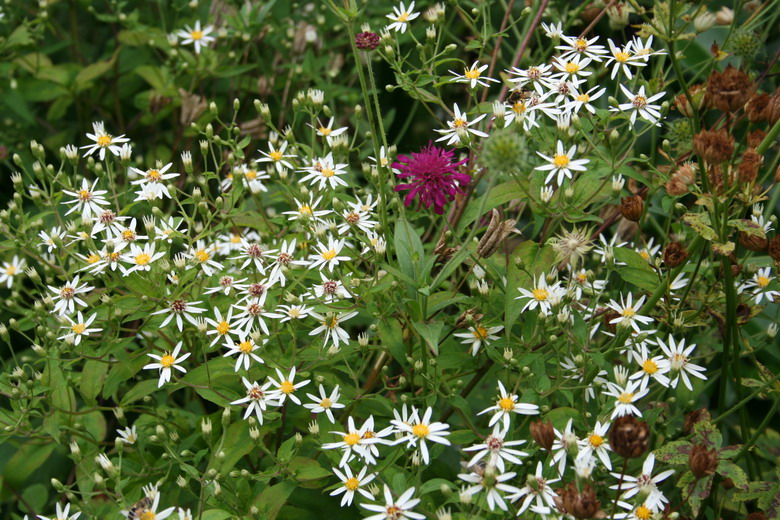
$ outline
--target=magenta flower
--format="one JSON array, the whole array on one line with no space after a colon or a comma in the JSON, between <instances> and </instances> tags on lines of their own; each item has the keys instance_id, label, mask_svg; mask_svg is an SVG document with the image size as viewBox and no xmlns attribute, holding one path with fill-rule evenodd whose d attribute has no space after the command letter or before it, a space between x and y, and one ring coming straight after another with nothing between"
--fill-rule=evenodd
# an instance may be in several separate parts
<instances>
[{"instance_id":1,"label":"magenta flower","mask_svg":"<svg viewBox=\"0 0 780 520\"><path fill-rule=\"evenodd\" d=\"M404 199L405 206L409 206L415 197L419 196L420 205L429 208L433 205L435 213L441 215L447 202L454 200L456 194L463 194L461 186L468 184L472 178L468 175L457 171L458 167L468 162L467 158L459 162L453 162L454 150L445 150L436 146L429 142L428 146L421 149L420 153L411 153L411 158L400 154L397 162L393 163L392 167L401 171L396 176L411 182L395 186L395 191L410 190Z\"/></svg>"}]
</instances>

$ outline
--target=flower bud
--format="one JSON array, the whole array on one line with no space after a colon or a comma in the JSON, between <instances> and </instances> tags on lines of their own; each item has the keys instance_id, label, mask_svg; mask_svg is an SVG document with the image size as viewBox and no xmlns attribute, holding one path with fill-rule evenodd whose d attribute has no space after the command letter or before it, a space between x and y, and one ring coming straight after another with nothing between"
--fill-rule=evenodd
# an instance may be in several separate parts
<instances>
[{"instance_id":1,"label":"flower bud","mask_svg":"<svg viewBox=\"0 0 780 520\"><path fill-rule=\"evenodd\" d=\"M697 444L692 447L689 455L688 464L693 475L698 479L714 474L715 470L718 465L718 453L716 449L708 449L704 444Z\"/></svg>"},{"instance_id":2,"label":"flower bud","mask_svg":"<svg viewBox=\"0 0 780 520\"><path fill-rule=\"evenodd\" d=\"M555 437L553 425L549 420L545 421L539 420L531 422L529 427L531 435L534 440L539 446L548 451L551 450Z\"/></svg>"}]
</instances>

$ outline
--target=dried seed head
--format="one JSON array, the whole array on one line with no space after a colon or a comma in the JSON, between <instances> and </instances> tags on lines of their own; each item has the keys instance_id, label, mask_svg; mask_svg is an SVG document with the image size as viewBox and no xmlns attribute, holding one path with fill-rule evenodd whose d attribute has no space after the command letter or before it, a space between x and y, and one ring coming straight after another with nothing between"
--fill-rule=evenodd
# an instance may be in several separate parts
<instances>
[{"instance_id":1,"label":"dried seed head","mask_svg":"<svg viewBox=\"0 0 780 520\"><path fill-rule=\"evenodd\" d=\"M780 262L780 235L776 235L776 236L772 238L769 242L768 247L768 252L771 258L776 262Z\"/></svg>"},{"instance_id":2,"label":"dried seed head","mask_svg":"<svg viewBox=\"0 0 780 520\"><path fill-rule=\"evenodd\" d=\"M697 479L714 474L718 464L718 453L716 449L710 449L702 444L697 444L692 447L688 462L690 470Z\"/></svg>"},{"instance_id":3,"label":"dried seed head","mask_svg":"<svg viewBox=\"0 0 780 520\"><path fill-rule=\"evenodd\" d=\"M636 222L640 220L644 210L644 202L641 196L637 195L631 195L633 196L624 197L621 202L620 211L624 218L631 221Z\"/></svg>"},{"instance_id":4,"label":"dried seed head","mask_svg":"<svg viewBox=\"0 0 780 520\"><path fill-rule=\"evenodd\" d=\"M636 458L642 456L647 450L649 443L650 431L646 422L639 420L632 416L622 416L614 421L608 434L610 447L619 455L625 458Z\"/></svg>"},{"instance_id":5,"label":"dried seed head","mask_svg":"<svg viewBox=\"0 0 780 520\"><path fill-rule=\"evenodd\" d=\"M663 257L665 265L670 269L680 266L688 257L688 253L685 247L680 243L676 242L672 242L665 248Z\"/></svg>"},{"instance_id":6,"label":"dried seed head","mask_svg":"<svg viewBox=\"0 0 780 520\"><path fill-rule=\"evenodd\" d=\"M537 444L545 450L550 451L552 447L555 437L553 426L551 422L538 420L531 423L529 428L532 437Z\"/></svg>"},{"instance_id":7,"label":"dried seed head","mask_svg":"<svg viewBox=\"0 0 780 520\"><path fill-rule=\"evenodd\" d=\"M493 208L490 222L485 233L479 243L477 249L477 254L484 258L487 258L494 254L509 234L515 228L516 221L512 219L501 221L499 219L499 211Z\"/></svg>"},{"instance_id":8,"label":"dried seed head","mask_svg":"<svg viewBox=\"0 0 780 520\"><path fill-rule=\"evenodd\" d=\"M714 165L722 163L730 159L734 149L734 139L723 129L717 131L703 130L694 136L694 147L697 153L707 162Z\"/></svg>"},{"instance_id":9,"label":"dried seed head","mask_svg":"<svg viewBox=\"0 0 780 520\"><path fill-rule=\"evenodd\" d=\"M710 76L707 83L706 92L706 96L708 105L723 112L735 112L744 106L746 102L750 99L755 89L755 85L748 74L732 66L728 66L723 72L714 71Z\"/></svg>"},{"instance_id":10,"label":"dried seed head","mask_svg":"<svg viewBox=\"0 0 780 520\"><path fill-rule=\"evenodd\" d=\"M668 194L674 196L680 196L689 192L689 186L695 182L696 173L695 166L690 162L686 162L671 176L669 181L665 185Z\"/></svg>"},{"instance_id":11,"label":"dried seed head","mask_svg":"<svg viewBox=\"0 0 780 520\"><path fill-rule=\"evenodd\" d=\"M570 515L579 520L601 517L601 512L600 503L594 490L590 484L585 484L580 492L574 483L570 481L555 500L556 505L561 512L565 514Z\"/></svg>"},{"instance_id":12,"label":"dried seed head","mask_svg":"<svg viewBox=\"0 0 780 520\"><path fill-rule=\"evenodd\" d=\"M764 130L760 129L756 129L748 133L747 140L747 145L752 148L758 147L765 138L767 134Z\"/></svg>"},{"instance_id":13,"label":"dried seed head","mask_svg":"<svg viewBox=\"0 0 780 520\"><path fill-rule=\"evenodd\" d=\"M683 432L685 435L689 435L693 433L695 424L702 422L707 422L711 420L711 416L709 412L706 408L702 408L688 413L685 415L685 419L683 427Z\"/></svg>"},{"instance_id":14,"label":"dried seed head","mask_svg":"<svg viewBox=\"0 0 780 520\"><path fill-rule=\"evenodd\" d=\"M766 118L766 108L769 103L770 97L767 93L757 92L749 99L745 106L745 111L749 121L754 123L764 121Z\"/></svg>"},{"instance_id":15,"label":"dried seed head","mask_svg":"<svg viewBox=\"0 0 780 520\"><path fill-rule=\"evenodd\" d=\"M753 149L749 149L744 152L741 162L738 167L738 174L739 180L743 183L749 183L754 181L757 177L759 168L763 163L763 156L759 154Z\"/></svg>"}]
</instances>

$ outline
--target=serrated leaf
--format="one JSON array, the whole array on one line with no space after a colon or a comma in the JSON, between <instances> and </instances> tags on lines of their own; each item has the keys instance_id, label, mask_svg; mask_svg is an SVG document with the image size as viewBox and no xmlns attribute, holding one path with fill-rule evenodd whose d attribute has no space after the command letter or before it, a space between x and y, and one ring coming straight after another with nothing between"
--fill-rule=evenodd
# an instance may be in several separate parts
<instances>
[{"instance_id":1,"label":"serrated leaf","mask_svg":"<svg viewBox=\"0 0 780 520\"><path fill-rule=\"evenodd\" d=\"M653 452L659 461L675 465L687 465L692 446L690 442L686 441L674 441L666 444Z\"/></svg>"},{"instance_id":2,"label":"serrated leaf","mask_svg":"<svg viewBox=\"0 0 780 520\"><path fill-rule=\"evenodd\" d=\"M682 221L687 224L699 235L703 238L709 241L717 240L718 237L716 232L712 229L709 215L705 213L687 213L682 216Z\"/></svg>"},{"instance_id":3,"label":"serrated leaf","mask_svg":"<svg viewBox=\"0 0 780 520\"><path fill-rule=\"evenodd\" d=\"M716 472L725 478L731 479L731 480L735 487L741 490L747 490L748 486L748 478L743 469L730 460L724 459L720 459Z\"/></svg>"}]
</instances>

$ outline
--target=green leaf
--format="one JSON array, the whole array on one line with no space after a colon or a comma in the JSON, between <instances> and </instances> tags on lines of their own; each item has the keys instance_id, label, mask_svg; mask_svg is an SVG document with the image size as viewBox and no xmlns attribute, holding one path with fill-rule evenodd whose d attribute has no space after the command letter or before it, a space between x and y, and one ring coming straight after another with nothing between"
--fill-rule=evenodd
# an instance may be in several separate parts
<instances>
[{"instance_id":1,"label":"green leaf","mask_svg":"<svg viewBox=\"0 0 780 520\"><path fill-rule=\"evenodd\" d=\"M416 281L417 286L410 288L415 289L425 285L424 281L427 273L423 273L423 267L425 255L422 243L419 236L411 225L405 219L400 219L396 222L394 240L395 251L401 273Z\"/></svg>"},{"instance_id":2,"label":"green leaf","mask_svg":"<svg viewBox=\"0 0 780 520\"><path fill-rule=\"evenodd\" d=\"M666 444L653 452L659 461L675 465L687 465L692 445L687 441L673 441Z\"/></svg>"},{"instance_id":3,"label":"green leaf","mask_svg":"<svg viewBox=\"0 0 780 520\"><path fill-rule=\"evenodd\" d=\"M225 520L232 517L232 513L230 513L220 509L213 509L203 512L202 517L201 515L202 520Z\"/></svg>"},{"instance_id":4,"label":"green leaf","mask_svg":"<svg viewBox=\"0 0 780 520\"><path fill-rule=\"evenodd\" d=\"M280 510L294 490L298 487L298 483L291 481L284 481L266 488L255 500L255 506L259 509L258 517L268 520L275 520Z\"/></svg>"},{"instance_id":5,"label":"green leaf","mask_svg":"<svg viewBox=\"0 0 780 520\"><path fill-rule=\"evenodd\" d=\"M4 466L3 471L3 479L12 487L18 489L36 469L40 467L46 462L56 446L54 442L49 441L44 443L38 441L34 441L22 445Z\"/></svg>"},{"instance_id":6,"label":"green leaf","mask_svg":"<svg viewBox=\"0 0 780 520\"><path fill-rule=\"evenodd\" d=\"M645 290L652 291L658 288L659 281L657 276L644 270L627 267L622 267L617 269L619 274L625 281Z\"/></svg>"},{"instance_id":7,"label":"green leaf","mask_svg":"<svg viewBox=\"0 0 780 520\"><path fill-rule=\"evenodd\" d=\"M444 326L444 323L440 321L435 321L431 323L417 322L413 324L414 327L427 344L429 349L437 356L439 352L439 338L441 337L441 333Z\"/></svg>"},{"instance_id":8,"label":"green leaf","mask_svg":"<svg viewBox=\"0 0 780 520\"><path fill-rule=\"evenodd\" d=\"M731 479L735 487L743 491L748 489L748 479L744 470L735 463L726 459L720 459L717 467L716 472L725 478Z\"/></svg>"},{"instance_id":9,"label":"green leaf","mask_svg":"<svg viewBox=\"0 0 780 520\"><path fill-rule=\"evenodd\" d=\"M109 364L105 362L97 360L90 359L85 362L82 372L80 387L80 391L86 402L94 403L95 399L100 393L108 371Z\"/></svg>"},{"instance_id":10,"label":"green leaf","mask_svg":"<svg viewBox=\"0 0 780 520\"><path fill-rule=\"evenodd\" d=\"M760 238L766 238L766 235L762 226L756 222L749 219L734 219L728 221L728 225L751 236L754 236Z\"/></svg>"},{"instance_id":11,"label":"green leaf","mask_svg":"<svg viewBox=\"0 0 780 520\"><path fill-rule=\"evenodd\" d=\"M387 320L383 320L378 323L378 334L382 341L383 346L387 347L392 357L404 367L406 364L406 355L401 325L394 317Z\"/></svg>"},{"instance_id":12,"label":"green leaf","mask_svg":"<svg viewBox=\"0 0 780 520\"><path fill-rule=\"evenodd\" d=\"M517 180L512 180L493 187L487 194L483 195L486 199L483 206L481 200L472 203L467 206L460 220L458 227L459 231L462 231L479 217L480 206L482 206L482 214L486 214L500 205L515 199L527 198L527 190L523 188Z\"/></svg>"},{"instance_id":13,"label":"green leaf","mask_svg":"<svg viewBox=\"0 0 780 520\"><path fill-rule=\"evenodd\" d=\"M682 221L692 227L695 232L703 238L709 241L713 241L718 239L717 233L712 228L710 219L708 213L687 213L682 216Z\"/></svg>"},{"instance_id":14,"label":"green leaf","mask_svg":"<svg viewBox=\"0 0 780 520\"><path fill-rule=\"evenodd\" d=\"M113 68L116 60L117 54L115 54L108 60L100 61L90 64L79 71L74 80L74 85L77 92L83 90L89 86L91 82L100 77Z\"/></svg>"}]
</instances>

